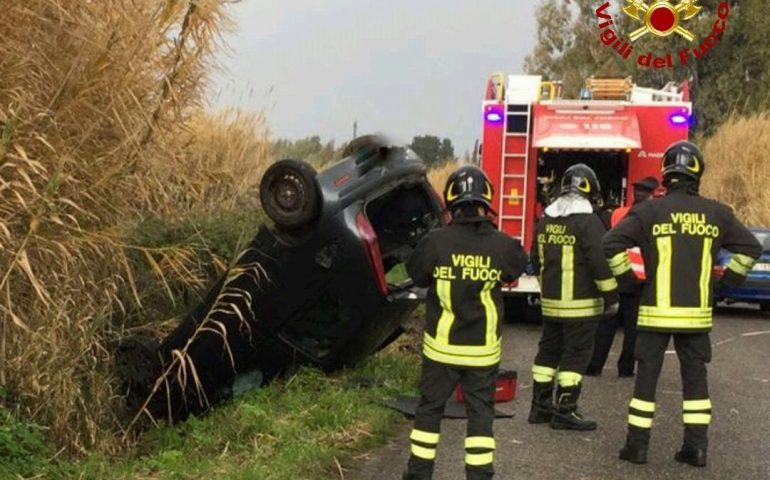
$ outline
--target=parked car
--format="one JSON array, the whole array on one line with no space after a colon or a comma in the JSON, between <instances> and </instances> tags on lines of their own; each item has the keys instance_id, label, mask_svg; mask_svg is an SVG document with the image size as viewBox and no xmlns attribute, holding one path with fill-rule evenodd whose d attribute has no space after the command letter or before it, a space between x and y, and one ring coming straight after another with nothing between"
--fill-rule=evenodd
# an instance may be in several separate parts
<instances>
[{"instance_id":1,"label":"parked car","mask_svg":"<svg viewBox=\"0 0 770 480\"><path fill-rule=\"evenodd\" d=\"M157 390L147 408L154 414L179 419L205 410L211 405L229 396L235 376L258 369L267 379L290 367L305 363L329 370L352 365L387 345L402 333L402 322L416 307L421 294L405 276L403 264L423 236L442 223L443 204L427 180L425 163L410 149L390 146L381 137L369 136L354 141L346 150L344 159L317 174L311 165L299 160L281 160L267 169L260 186L261 203L273 225L265 226L205 298L157 348L145 340L123 342L117 359L132 393L128 402L138 409L155 386Z\"/></svg>"},{"instance_id":2,"label":"parked car","mask_svg":"<svg viewBox=\"0 0 770 480\"><path fill-rule=\"evenodd\" d=\"M748 275L746 281L739 287L732 288L724 287L715 292L716 300L728 303L741 302L758 304L763 311L770 311L770 228L749 228L762 246L764 251L752 270ZM721 276L732 255L729 251L721 250L715 263L714 272L715 276Z\"/></svg>"}]
</instances>

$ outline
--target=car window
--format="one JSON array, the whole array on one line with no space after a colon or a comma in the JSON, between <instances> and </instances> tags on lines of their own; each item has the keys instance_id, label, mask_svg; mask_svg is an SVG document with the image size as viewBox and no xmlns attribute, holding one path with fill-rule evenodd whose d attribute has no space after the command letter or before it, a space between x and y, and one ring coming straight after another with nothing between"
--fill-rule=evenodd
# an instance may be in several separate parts
<instances>
[{"instance_id":1,"label":"car window","mask_svg":"<svg viewBox=\"0 0 770 480\"><path fill-rule=\"evenodd\" d=\"M770 232L762 231L755 231L752 232L762 246L764 252L770 251Z\"/></svg>"}]
</instances>

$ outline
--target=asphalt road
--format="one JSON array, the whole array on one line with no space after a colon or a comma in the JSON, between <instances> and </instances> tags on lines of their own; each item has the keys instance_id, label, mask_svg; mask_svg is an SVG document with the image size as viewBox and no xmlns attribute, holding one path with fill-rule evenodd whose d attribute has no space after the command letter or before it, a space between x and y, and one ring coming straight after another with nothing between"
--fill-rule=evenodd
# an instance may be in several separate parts
<instances>
[{"instance_id":1,"label":"asphalt road","mask_svg":"<svg viewBox=\"0 0 770 480\"><path fill-rule=\"evenodd\" d=\"M672 458L681 441L681 385L678 362L670 344L658 388L658 404L647 466L639 466L619 461L617 453L625 438L627 406L633 390L633 379L618 379L616 366L622 334L620 330L602 377L585 379L581 411L599 422L599 430L589 433L554 431L546 425L533 426L526 423L532 386L530 370L540 332L538 325L507 325L504 330L504 349L502 365L519 371L518 397L505 407L516 412L516 418L496 421L495 432L497 442L496 479L558 480L671 479L770 480L770 315L756 310L730 307L719 310L712 335L713 358L709 368L710 393L713 404L713 417L710 433L709 465L705 468L696 468L676 463ZM408 436L410 425L405 422L401 436L387 446L364 457L354 471L345 473L345 480L384 480L399 479L408 457ZM463 447L465 420L444 420L434 480L464 480Z\"/></svg>"}]
</instances>

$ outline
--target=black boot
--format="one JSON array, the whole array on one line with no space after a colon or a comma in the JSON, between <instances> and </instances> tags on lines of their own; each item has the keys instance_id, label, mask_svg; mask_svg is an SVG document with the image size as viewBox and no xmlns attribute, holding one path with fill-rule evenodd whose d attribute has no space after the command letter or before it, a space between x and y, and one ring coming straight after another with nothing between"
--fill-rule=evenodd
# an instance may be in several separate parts
<instances>
[{"instance_id":1,"label":"black boot","mask_svg":"<svg viewBox=\"0 0 770 480\"><path fill-rule=\"evenodd\" d=\"M533 395L530 414L527 421L531 424L538 424L547 423L551 421L553 414L553 390L554 384L552 380L551 382L533 382Z\"/></svg>"},{"instance_id":2,"label":"black boot","mask_svg":"<svg viewBox=\"0 0 770 480\"><path fill-rule=\"evenodd\" d=\"M707 436L708 426L704 425L686 425L684 432L684 439L682 448L675 454L675 461L682 463L686 463L692 466L703 467L707 465L707 454L708 440Z\"/></svg>"},{"instance_id":3,"label":"black boot","mask_svg":"<svg viewBox=\"0 0 770 480\"><path fill-rule=\"evenodd\" d=\"M650 433L649 429L643 429L630 424L625 446L619 451L619 459L637 464L643 464L647 463L647 455Z\"/></svg>"},{"instance_id":4,"label":"black boot","mask_svg":"<svg viewBox=\"0 0 770 480\"><path fill-rule=\"evenodd\" d=\"M584 419L577 411L577 402L579 398L581 390L581 385L576 386L566 387L558 386L556 390L556 403L554 409L553 417L550 424L552 429L561 429L585 431L596 430L597 424L594 420Z\"/></svg>"},{"instance_id":5,"label":"black boot","mask_svg":"<svg viewBox=\"0 0 770 480\"><path fill-rule=\"evenodd\" d=\"M689 465L699 467L705 467L707 463L707 453L706 449L686 449L684 448L675 454L675 459L677 462L689 464Z\"/></svg>"},{"instance_id":6,"label":"black boot","mask_svg":"<svg viewBox=\"0 0 770 480\"><path fill-rule=\"evenodd\" d=\"M432 480L432 475L428 474L412 473L408 471L405 471L402 476L402 480Z\"/></svg>"},{"instance_id":7,"label":"black boot","mask_svg":"<svg viewBox=\"0 0 770 480\"><path fill-rule=\"evenodd\" d=\"M494 469L475 469L466 467L466 480L492 480L494 477Z\"/></svg>"}]
</instances>

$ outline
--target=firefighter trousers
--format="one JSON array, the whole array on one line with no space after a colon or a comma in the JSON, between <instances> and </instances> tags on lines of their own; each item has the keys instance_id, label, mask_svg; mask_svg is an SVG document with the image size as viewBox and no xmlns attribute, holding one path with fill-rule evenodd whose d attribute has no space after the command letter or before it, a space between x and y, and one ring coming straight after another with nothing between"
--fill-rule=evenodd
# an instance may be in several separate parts
<instances>
[{"instance_id":1,"label":"firefighter trousers","mask_svg":"<svg viewBox=\"0 0 770 480\"><path fill-rule=\"evenodd\" d=\"M419 385L421 397L415 415L414 427L410 435L411 453L408 464L408 472L413 478L430 479L432 475L438 442L440 437L440 426L447 400L452 396L458 384L462 387L468 420L465 444L465 460L467 480L479 480L492 479L494 472L493 468L495 444L493 433L494 409L494 398L498 365L481 368L460 367L442 364L423 357L421 380Z\"/></svg>"},{"instance_id":2,"label":"firefighter trousers","mask_svg":"<svg viewBox=\"0 0 770 480\"><path fill-rule=\"evenodd\" d=\"M579 385L592 356L597 325L597 321L582 321L569 320L562 322L544 321L542 334L533 369L536 382L549 382L556 376L560 386L567 387Z\"/></svg>"},{"instance_id":3,"label":"firefighter trousers","mask_svg":"<svg viewBox=\"0 0 770 480\"><path fill-rule=\"evenodd\" d=\"M623 325L624 334L621 354L617 363L619 375L633 375L635 364L635 357L634 353L636 338L636 326L638 317L640 296L638 291L635 293L621 293L620 298L618 315L610 321L601 321L597 328L594 351L587 370L596 375L601 373L608 357L619 324Z\"/></svg>"},{"instance_id":4,"label":"firefighter trousers","mask_svg":"<svg viewBox=\"0 0 770 480\"><path fill-rule=\"evenodd\" d=\"M711 358L711 346L709 333L667 333L638 331L635 353L638 367L634 395L629 406L629 442L645 447L648 442L656 407L655 403L657 382L662 368L666 349L672 336L674 340L674 346L680 363L683 394L684 449L706 449L708 444L707 431L711 418L711 404L708 393L707 366Z\"/></svg>"}]
</instances>

